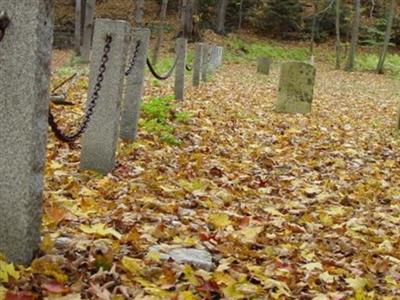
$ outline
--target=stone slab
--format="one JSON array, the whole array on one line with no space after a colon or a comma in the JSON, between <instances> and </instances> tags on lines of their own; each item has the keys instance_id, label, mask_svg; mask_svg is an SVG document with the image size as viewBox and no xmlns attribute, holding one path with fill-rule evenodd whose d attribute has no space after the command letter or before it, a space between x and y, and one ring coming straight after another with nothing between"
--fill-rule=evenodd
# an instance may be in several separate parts
<instances>
[{"instance_id":1,"label":"stone slab","mask_svg":"<svg viewBox=\"0 0 400 300\"><path fill-rule=\"evenodd\" d=\"M272 59L268 57L260 57L259 59L258 57L257 71L258 73L268 75L270 74L270 70L272 63Z\"/></svg>"},{"instance_id":2,"label":"stone slab","mask_svg":"<svg viewBox=\"0 0 400 300\"><path fill-rule=\"evenodd\" d=\"M0 0L0 11L4 9L12 20L4 38L0 43L0 219L0 252L4 254L7 259L15 263L28 264L37 252L39 247L42 206L43 177L47 139L49 95L48 94L53 33L52 14L52 0Z\"/></svg>"},{"instance_id":3,"label":"stone slab","mask_svg":"<svg viewBox=\"0 0 400 300\"><path fill-rule=\"evenodd\" d=\"M312 65L302 62L287 62L282 64L279 86L278 97L275 108L276 112L297 113L305 114L311 112L314 90L316 71Z\"/></svg>"}]
</instances>

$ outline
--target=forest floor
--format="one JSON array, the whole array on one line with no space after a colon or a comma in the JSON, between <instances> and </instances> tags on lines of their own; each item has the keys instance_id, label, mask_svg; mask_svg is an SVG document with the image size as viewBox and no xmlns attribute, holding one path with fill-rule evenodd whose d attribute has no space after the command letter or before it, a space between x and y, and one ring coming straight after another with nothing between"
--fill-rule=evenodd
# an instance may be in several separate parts
<instances>
[{"instance_id":1,"label":"forest floor","mask_svg":"<svg viewBox=\"0 0 400 300\"><path fill-rule=\"evenodd\" d=\"M335 71L329 64L317 63L317 80L312 114L294 115L275 113L273 109L277 94L279 70L275 64L270 76L257 74L255 64L227 62L208 82L197 89L188 87L185 102L171 103L166 96L173 95L172 81L158 83L149 77L146 84L146 106L137 142L132 144L120 143L116 170L107 176L79 170L79 145L69 146L58 141L50 133L46 168L42 254L28 269L0 261L0 298L29 300L42 298L71 300L82 299L276 299L400 299L400 136L396 128L400 81L371 73ZM163 260L160 253L148 249L156 244L165 250L176 247L204 249L212 254L214 267L210 270ZM52 107L62 124L73 124L80 117L81 107ZM83 77L68 92L69 96L83 103L87 86ZM164 119L161 128L151 126L153 120ZM64 109L72 112L60 114ZM65 53L56 56L61 60ZM56 77L53 84L61 79Z\"/></svg>"}]
</instances>

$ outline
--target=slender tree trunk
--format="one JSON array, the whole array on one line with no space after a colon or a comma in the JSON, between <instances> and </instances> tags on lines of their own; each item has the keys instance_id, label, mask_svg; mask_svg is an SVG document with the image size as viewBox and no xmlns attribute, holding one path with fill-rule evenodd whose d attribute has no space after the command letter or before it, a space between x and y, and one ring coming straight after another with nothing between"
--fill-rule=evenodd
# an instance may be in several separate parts
<instances>
[{"instance_id":1,"label":"slender tree trunk","mask_svg":"<svg viewBox=\"0 0 400 300\"><path fill-rule=\"evenodd\" d=\"M93 34L94 26L94 19L96 4L96 0L86 0L85 11L85 18L84 29L82 46L81 51L81 55L84 62L89 62L90 58Z\"/></svg>"},{"instance_id":2,"label":"slender tree trunk","mask_svg":"<svg viewBox=\"0 0 400 300\"><path fill-rule=\"evenodd\" d=\"M230 0L219 0L218 4L217 19L216 28L216 32L221 35L224 35L225 33L225 23L227 8L229 1Z\"/></svg>"},{"instance_id":3,"label":"slender tree trunk","mask_svg":"<svg viewBox=\"0 0 400 300\"><path fill-rule=\"evenodd\" d=\"M341 66L341 59L340 55L341 47L340 26L340 0L336 0L336 43L336 69L339 70Z\"/></svg>"},{"instance_id":4,"label":"slender tree trunk","mask_svg":"<svg viewBox=\"0 0 400 300\"><path fill-rule=\"evenodd\" d=\"M353 24L351 42L349 55L346 67L346 71L352 71L354 67L356 54L358 43L359 33L360 17L360 13L361 7L360 0L355 0L354 7L355 11L354 13Z\"/></svg>"},{"instance_id":5,"label":"slender tree trunk","mask_svg":"<svg viewBox=\"0 0 400 300\"><path fill-rule=\"evenodd\" d=\"M314 15L312 22L312 30L311 34L310 49L310 63L313 64L314 64L314 57L315 39L316 25L317 21L317 17L315 16Z\"/></svg>"},{"instance_id":6,"label":"slender tree trunk","mask_svg":"<svg viewBox=\"0 0 400 300\"><path fill-rule=\"evenodd\" d=\"M76 0L75 3L75 51L77 55L81 55L81 49L83 38L84 27L85 21L85 12L86 0Z\"/></svg>"},{"instance_id":7,"label":"slender tree trunk","mask_svg":"<svg viewBox=\"0 0 400 300\"><path fill-rule=\"evenodd\" d=\"M168 0L162 0L160 14L160 22L158 30L159 30L157 40L153 57L153 64L156 65L158 60L159 55L163 39L164 33L164 29L167 12L168 2Z\"/></svg>"},{"instance_id":8,"label":"slender tree trunk","mask_svg":"<svg viewBox=\"0 0 400 300\"><path fill-rule=\"evenodd\" d=\"M238 28L240 31L242 27L243 17L243 0L240 0L239 11L239 21Z\"/></svg>"},{"instance_id":9,"label":"slender tree trunk","mask_svg":"<svg viewBox=\"0 0 400 300\"><path fill-rule=\"evenodd\" d=\"M136 0L135 3L135 23L137 27L142 27L143 23L144 7L144 0Z\"/></svg>"},{"instance_id":10,"label":"slender tree trunk","mask_svg":"<svg viewBox=\"0 0 400 300\"><path fill-rule=\"evenodd\" d=\"M388 49L389 44L390 42L392 30L394 16L396 8L396 0L391 0L391 4L387 22L387 24L384 41L379 61L377 67L377 72L381 74L384 72L384 64Z\"/></svg>"}]
</instances>

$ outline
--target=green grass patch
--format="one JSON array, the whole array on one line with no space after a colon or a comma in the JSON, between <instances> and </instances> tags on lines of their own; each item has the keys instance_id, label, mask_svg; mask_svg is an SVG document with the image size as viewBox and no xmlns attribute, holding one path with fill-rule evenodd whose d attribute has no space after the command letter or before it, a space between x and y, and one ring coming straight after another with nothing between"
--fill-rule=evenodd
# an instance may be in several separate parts
<instances>
[{"instance_id":1,"label":"green grass patch","mask_svg":"<svg viewBox=\"0 0 400 300\"><path fill-rule=\"evenodd\" d=\"M375 71L379 60L378 54L365 53L357 56L356 59L356 69L364 71ZM400 79L400 55L396 54L388 54L386 58L384 67L385 73L395 77L395 78Z\"/></svg>"},{"instance_id":2,"label":"green grass patch","mask_svg":"<svg viewBox=\"0 0 400 300\"><path fill-rule=\"evenodd\" d=\"M175 135L176 128L179 123L186 123L190 118L190 113L178 111L178 107L172 102L174 98L173 96L168 96L164 97L153 98L146 102L142 106L142 125L144 129L150 133L156 134L163 141L171 145L179 145L181 142Z\"/></svg>"},{"instance_id":3,"label":"green grass patch","mask_svg":"<svg viewBox=\"0 0 400 300\"><path fill-rule=\"evenodd\" d=\"M272 58L276 60L307 60L309 55L309 51L307 48L297 47L284 48L284 47L274 44L270 42L247 42L240 38L235 37L228 39L227 44L227 50L225 54L225 59L232 62L239 62L255 61L259 57L265 56Z\"/></svg>"}]
</instances>

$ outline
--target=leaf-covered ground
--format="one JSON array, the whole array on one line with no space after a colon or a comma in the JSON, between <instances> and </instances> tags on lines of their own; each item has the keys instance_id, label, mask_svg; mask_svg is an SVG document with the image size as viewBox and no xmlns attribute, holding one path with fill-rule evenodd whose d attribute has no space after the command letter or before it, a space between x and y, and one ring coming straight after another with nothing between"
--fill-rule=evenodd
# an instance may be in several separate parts
<instances>
[{"instance_id":1,"label":"leaf-covered ground","mask_svg":"<svg viewBox=\"0 0 400 300\"><path fill-rule=\"evenodd\" d=\"M328 65L318 65L316 92L313 112L306 116L273 113L278 81L277 65L269 77L256 74L254 64L226 64L209 82L198 89L188 88L186 101L178 104L178 110L191 114L189 120L177 124L174 133L180 144L173 146L142 128L137 143L121 144L116 171L105 177L89 172L79 171L79 145L72 147L58 142L50 135L46 171L45 206L43 230L42 256L26 269L0 261L0 280L4 287L0 289L7 299L88 299L319 299L400 299L400 168L399 135L395 128L400 82L376 74L335 71ZM214 268L210 271L161 259L161 254L148 250L153 245L205 249L213 255ZM157 84L150 78L147 82L146 98L172 94L172 82ZM79 109L70 107L52 109L59 111L71 110L75 118L58 115L65 124L79 117ZM68 93L76 99L84 98L84 80Z\"/></svg>"}]
</instances>

